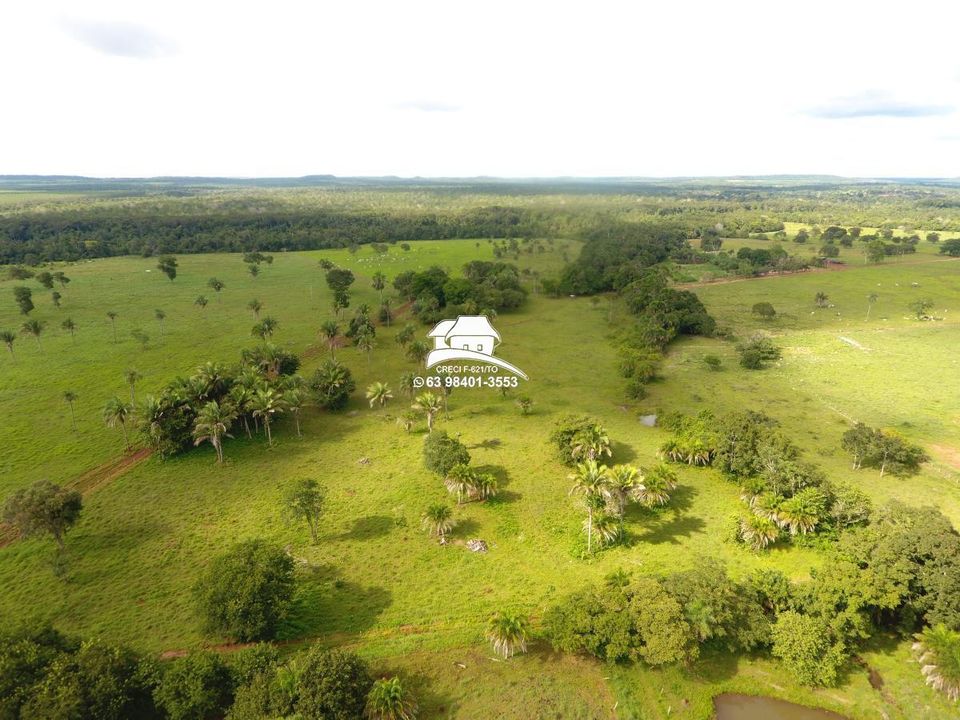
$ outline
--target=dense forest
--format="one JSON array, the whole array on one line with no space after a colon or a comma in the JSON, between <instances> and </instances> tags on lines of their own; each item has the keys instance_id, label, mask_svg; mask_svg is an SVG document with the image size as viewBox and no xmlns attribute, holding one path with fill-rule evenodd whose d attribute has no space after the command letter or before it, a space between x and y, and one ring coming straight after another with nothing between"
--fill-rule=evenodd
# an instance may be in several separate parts
<instances>
[{"instance_id":1,"label":"dense forest","mask_svg":"<svg viewBox=\"0 0 960 720\"><path fill-rule=\"evenodd\" d=\"M424 183L375 181L291 187L265 181L258 186L223 183L127 181L119 185L0 180L0 264L37 264L48 261L139 254L301 250L344 247L368 243L451 238L568 238L588 240L620 240L638 234L636 224L658 223L670 243L710 231L733 237L782 230L784 222L852 225L905 230L960 230L960 189L945 185L892 183L718 183L597 181Z\"/></svg>"}]
</instances>

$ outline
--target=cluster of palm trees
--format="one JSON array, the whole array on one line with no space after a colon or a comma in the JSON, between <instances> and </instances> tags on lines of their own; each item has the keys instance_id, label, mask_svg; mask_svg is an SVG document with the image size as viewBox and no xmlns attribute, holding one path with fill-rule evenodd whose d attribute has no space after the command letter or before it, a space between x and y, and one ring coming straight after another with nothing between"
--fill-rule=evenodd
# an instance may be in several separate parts
<instances>
[{"instance_id":1,"label":"cluster of palm trees","mask_svg":"<svg viewBox=\"0 0 960 720\"><path fill-rule=\"evenodd\" d=\"M444 479L444 484L449 493L457 496L457 504L462 505L465 500L485 500L495 496L498 492L498 485L496 479L492 474L480 471L463 463L452 466Z\"/></svg>"},{"instance_id":2,"label":"cluster of palm trees","mask_svg":"<svg viewBox=\"0 0 960 720\"><path fill-rule=\"evenodd\" d=\"M119 427L123 433L125 445L130 448L131 441L128 429L131 424L140 428L151 443L159 449L170 443L177 446L187 439L195 445L208 442L214 447L218 465L224 462L223 440L231 437L235 426L241 426L249 438L262 431L266 437L269 445L273 445L272 426L278 416L287 413L293 418L298 437L302 437L300 418L309 397L305 380L298 374L281 374L276 366L268 362L271 346L266 346L262 352L251 354L237 372L220 363L205 363L190 378L177 378L156 397L148 396L140 403L136 404L135 385L142 377L135 369L124 373L132 395L129 403L117 397L109 399L103 409L103 421L110 427ZM184 432L190 434L186 439L179 436Z\"/></svg>"},{"instance_id":3,"label":"cluster of palm trees","mask_svg":"<svg viewBox=\"0 0 960 720\"><path fill-rule=\"evenodd\" d=\"M828 499L825 493L817 487L807 487L786 498L771 492L754 493L745 490L742 496L752 512L740 520L740 536L753 550L763 550L778 540L782 531L788 531L790 535L807 534L815 531L818 525L826 515Z\"/></svg>"},{"instance_id":4,"label":"cluster of palm trees","mask_svg":"<svg viewBox=\"0 0 960 720\"><path fill-rule=\"evenodd\" d=\"M608 467L591 458L577 464L569 478L573 483L570 493L583 496L588 515L584 523L584 529L587 535L587 551L592 554L594 534L601 546L610 544L623 537L626 509L632 501L646 507L662 506L669 502L671 494L677 485L676 475L667 465L659 464L646 472L635 466L624 464Z\"/></svg>"}]
</instances>

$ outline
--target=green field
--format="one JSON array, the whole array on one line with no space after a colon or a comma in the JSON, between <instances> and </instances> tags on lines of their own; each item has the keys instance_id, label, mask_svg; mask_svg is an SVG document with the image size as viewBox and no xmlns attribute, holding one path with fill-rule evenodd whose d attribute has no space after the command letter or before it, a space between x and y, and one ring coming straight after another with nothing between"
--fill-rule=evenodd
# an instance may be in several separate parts
<instances>
[{"instance_id":1,"label":"green field","mask_svg":"<svg viewBox=\"0 0 960 720\"><path fill-rule=\"evenodd\" d=\"M932 500L960 526L960 379L955 348L960 347L960 263L923 253L873 266L858 264L856 250L844 253L852 268L696 286L712 315L738 335L767 330L786 348L783 360L763 373L739 369L732 342L699 338L675 342L648 399L625 404L605 303L532 294L521 311L498 317L502 356L527 371L534 412L525 418L495 390L456 390L440 427L461 435L477 465L489 467L505 489L495 501L462 507L453 545L442 549L418 528L424 506L448 497L441 483L422 468L422 427L408 435L393 422L407 402L398 396L385 410L369 410L359 391L344 413L307 412L301 441L289 421L280 421L273 449L261 439L227 441L227 465L218 468L209 445L165 463L153 457L122 472L96 471L124 451L120 432L104 427L99 411L108 397L129 395L122 372L132 366L144 375L136 391L141 397L208 360L234 361L253 341L247 301L256 296L281 324L274 341L302 355L306 375L326 357L316 329L333 311L317 260L324 256L358 274L352 306L378 299L369 277L439 264L456 272L467 260L493 258L486 240L415 242L408 253L394 245L382 259L368 249L282 253L253 280L238 255L181 255L179 276L171 283L155 269L156 259L123 257L56 266L72 278L58 311L37 283L0 282L0 329L20 326L10 289L21 283L34 288L36 318L48 322L40 350L29 336L16 340L16 359L0 355L0 411L5 449L0 458L0 496L40 478L68 484L87 472L84 517L68 538L69 575L60 581L50 572L50 544L28 540L0 548L0 623L45 617L66 631L118 641L155 654L217 641L202 636L190 591L212 554L239 540L260 536L290 546L301 564L296 610L283 637L354 647L381 668L411 676L428 717L707 718L716 691L759 692L824 706L857 718L950 718L957 711L925 686L906 646L871 646L864 658L882 673L894 705L870 687L865 670L852 669L838 689L812 690L795 686L771 659L709 656L688 668L609 667L552 653L544 642L508 664L493 660L482 638L484 620L496 609L515 608L537 618L562 596L619 568L652 574L680 569L707 555L723 560L734 577L765 566L803 580L824 558L813 548L783 546L759 555L723 541L730 515L740 508L738 489L711 470L683 469L675 497L663 511L630 511L630 541L585 561L576 559L583 513L569 494L568 470L555 460L546 440L555 419L569 412L592 414L601 420L614 440L615 461L650 465L667 432L639 424L639 412L756 407L775 417L830 477L858 485L879 502L895 497L914 505ZM909 481L851 469L838 440L852 418L895 429L927 446L936 459ZM279 497L286 482L301 477L316 477L331 490L320 543L313 547L304 528L288 526L280 518ZM396 327L378 329L379 344L370 361L351 347L338 351L362 387L415 369L392 340ZM575 257L578 244L565 240L544 255L521 255L518 264L548 276L562 267L561 244ZM921 296L934 299L939 322L910 319L907 304ZM762 324L749 310L758 301L771 301L782 317ZM724 370L708 373L699 361L707 352L723 356ZM65 390L77 392L78 432L72 432ZM473 555L462 546L467 538L485 538L492 551ZM59 325L69 315L79 325L75 341ZM205 285L214 275L227 284L219 297ZM816 310L812 297L827 292L833 307ZM150 334L146 349L129 334L136 328ZM201 292L211 300L203 312L192 303ZM167 313L162 340L154 308ZM116 343L107 311L118 312ZM869 294L880 295L867 320Z\"/></svg>"}]
</instances>

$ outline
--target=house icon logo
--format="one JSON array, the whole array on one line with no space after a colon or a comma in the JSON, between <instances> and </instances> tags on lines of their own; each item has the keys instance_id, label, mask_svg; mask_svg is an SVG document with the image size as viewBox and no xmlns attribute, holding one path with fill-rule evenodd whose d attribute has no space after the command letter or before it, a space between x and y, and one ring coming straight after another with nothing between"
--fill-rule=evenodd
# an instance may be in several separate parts
<instances>
[{"instance_id":1,"label":"house icon logo","mask_svg":"<svg viewBox=\"0 0 960 720\"><path fill-rule=\"evenodd\" d=\"M477 316L461 315L455 320L444 320L437 323L427 336L434 340L434 347L427 356L426 367L429 368L441 363L453 360L468 360L484 362L498 366L516 374L524 379L528 379L527 375L517 367L493 355L494 348L501 340L500 335L484 315Z\"/></svg>"}]
</instances>

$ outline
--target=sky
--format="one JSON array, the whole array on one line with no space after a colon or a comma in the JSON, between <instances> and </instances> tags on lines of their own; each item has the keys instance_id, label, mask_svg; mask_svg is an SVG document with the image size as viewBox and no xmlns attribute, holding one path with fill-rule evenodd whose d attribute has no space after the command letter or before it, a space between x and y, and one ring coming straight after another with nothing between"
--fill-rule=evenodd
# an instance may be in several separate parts
<instances>
[{"instance_id":1,"label":"sky","mask_svg":"<svg viewBox=\"0 0 960 720\"><path fill-rule=\"evenodd\" d=\"M50 2L4 2L0 8L0 174L75 174L105 177L188 175L255 177L317 174L427 176L700 176L783 174L833 174L858 177L960 177L960 56L956 43L960 3L922 0L899 4L845 0L611 2L337 0L246 2L151 0Z\"/></svg>"}]
</instances>

